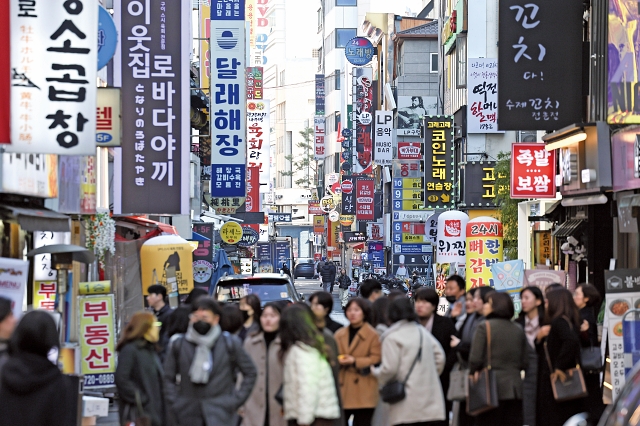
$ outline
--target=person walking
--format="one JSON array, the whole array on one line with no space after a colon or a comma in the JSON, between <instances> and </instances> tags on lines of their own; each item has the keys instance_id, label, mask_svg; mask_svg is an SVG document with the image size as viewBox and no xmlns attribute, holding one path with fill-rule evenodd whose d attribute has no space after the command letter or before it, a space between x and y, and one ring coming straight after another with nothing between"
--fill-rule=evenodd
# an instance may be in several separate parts
<instances>
[{"instance_id":1,"label":"person walking","mask_svg":"<svg viewBox=\"0 0 640 426\"><path fill-rule=\"evenodd\" d=\"M372 319L371 324L375 329L379 337L388 329L391 324L388 313L391 300L386 297L380 297L372 305ZM389 404L385 403L380 397L378 403L375 409L372 421L372 426L389 426Z\"/></svg>"},{"instance_id":2,"label":"person walking","mask_svg":"<svg viewBox=\"0 0 640 426\"><path fill-rule=\"evenodd\" d=\"M60 344L55 323L50 313L38 310L26 313L20 320L10 340L10 354L3 367L0 382L0 426L32 425L65 426L77 424L78 384L77 379L62 374L57 365L57 361Z\"/></svg>"},{"instance_id":3,"label":"person walking","mask_svg":"<svg viewBox=\"0 0 640 426\"><path fill-rule=\"evenodd\" d=\"M155 324L156 318L151 312L138 312L133 315L129 322L125 327L116 349L119 353L117 366L115 374L115 381L120 399L119 407L119 413L121 424L131 421L135 421L137 416L145 415L149 417L153 426L165 426L166 418L162 379L163 373L159 357L156 350L159 339L160 328ZM140 403L144 413L139 412L138 402Z\"/></svg>"},{"instance_id":4,"label":"person walking","mask_svg":"<svg viewBox=\"0 0 640 426\"><path fill-rule=\"evenodd\" d=\"M437 339L444 351L446 358L445 367L440 377L443 393L446 397L449 388L450 378L450 373L456 361L456 357L452 356L451 343L451 336L455 336L457 331L452 320L436 314L439 302L439 297L436 291L431 288L420 288L415 295L415 309L419 323L423 326ZM452 402L445 400L447 419L441 423L445 426L449 425L448 415L452 408Z\"/></svg>"},{"instance_id":5,"label":"person walking","mask_svg":"<svg viewBox=\"0 0 640 426\"><path fill-rule=\"evenodd\" d=\"M564 370L575 368L580 359L580 340L578 335L581 323L578 309L569 290L562 288L547 292L547 304L546 315L549 325L542 326L538 341L538 377L536 421L538 425L561 426L571 417L585 410L585 399L583 398L557 403L553 395L551 380L551 373L562 378ZM546 339L542 336L548 332ZM548 351L549 359L545 356Z\"/></svg>"},{"instance_id":6,"label":"person walking","mask_svg":"<svg viewBox=\"0 0 640 426\"><path fill-rule=\"evenodd\" d=\"M329 362L323 337L314 322L308 307L297 304L293 304L283 310L280 323L281 350L279 356L284 366L283 383L284 416L290 426L333 426L336 419L340 419L340 406L334 378Z\"/></svg>"},{"instance_id":7,"label":"person walking","mask_svg":"<svg viewBox=\"0 0 640 426\"><path fill-rule=\"evenodd\" d=\"M469 360L469 374L473 375L490 366L496 377L499 407L476 416L476 426L491 426L498 424L505 426L523 426L523 408L522 404L523 390L521 371L526 369L528 362L528 343L522 327L511 320L515 313L513 303L510 296L506 293L501 293L493 291L487 295L483 310L484 322L478 326L473 338Z\"/></svg>"},{"instance_id":8,"label":"person walking","mask_svg":"<svg viewBox=\"0 0 640 426\"><path fill-rule=\"evenodd\" d=\"M323 265L320 269L320 273L322 280L322 284L323 290L329 293L332 293L334 284L336 277L336 267L333 261L329 260L323 264Z\"/></svg>"},{"instance_id":9,"label":"person walking","mask_svg":"<svg viewBox=\"0 0 640 426\"><path fill-rule=\"evenodd\" d=\"M261 313L261 302L259 297L254 294L249 294L249 295L242 297L239 302L239 306L244 322L243 326L238 335L243 342L246 337L260 330L259 320Z\"/></svg>"},{"instance_id":10,"label":"person walking","mask_svg":"<svg viewBox=\"0 0 640 426\"><path fill-rule=\"evenodd\" d=\"M371 311L370 303L363 298L355 298L348 302L345 313L350 325L342 328L335 333L339 353L338 360L341 367L340 372L340 386L346 421L353 415L353 426L370 426L374 410L378 401L378 381L371 373L371 368L381 361L381 347L379 337L375 329L370 325Z\"/></svg>"},{"instance_id":11,"label":"person walking","mask_svg":"<svg viewBox=\"0 0 640 426\"><path fill-rule=\"evenodd\" d=\"M372 304L379 298L383 296L382 288L382 284L378 280L369 278L363 281L360 287L360 296L363 298L369 300Z\"/></svg>"},{"instance_id":12,"label":"person walking","mask_svg":"<svg viewBox=\"0 0 640 426\"><path fill-rule=\"evenodd\" d=\"M450 318L454 321L457 330L460 330L467 316L465 307L466 301L466 282L460 275L451 275L447 280L445 286L445 296L447 301L450 305L445 314L445 317Z\"/></svg>"},{"instance_id":13,"label":"person walking","mask_svg":"<svg viewBox=\"0 0 640 426\"><path fill-rule=\"evenodd\" d=\"M409 298L399 298L392 301L389 308L389 316L392 326L381 336L382 346L382 361L381 366L373 369L373 373L377 378L381 387L392 381L405 382L405 399L389 406L389 425L397 426L401 425L426 426L446 419L444 399L439 379L445 365L445 354L440 344L426 329L417 323L417 316Z\"/></svg>"},{"instance_id":14,"label":"person walking","mask_svg":"<svg viewBox=\"0 0 640 426\"><path fill-rule=\"evenodd\" d=\"M148 287L146 299L150 309L156 317L158 322L160 323L160 331L158 344L160 360L163 360L166 352L166 347L169 339L168 332L168 327L170 324L170 318L174 310L166 303L167 291L163 285L156 284Z\"/></svg>"},{"instance_id":15,"label":"person walking","mask_svg":"<svg viewBox=\"0 0 640 426\"><path fill-rule=\"evenodd\" d=\"M595 348L599 353L600 347L598 336L596 316L597 311L600 307L601 297L594 285L583 283L578 285L573 295L573 299L579 311L581 320L580 335L581 347L585 349ZM601 369L583 369L585 382L588 392L587 403L590 419L599 419L602 415L604 411L603 394L600 379Z\"/></svg>"},{"instance_id":16,"label":"person walking","mask_svg":"<svg viewBox=\"0 0 640 426\"><path fill-rule=\"evenodd\" d=\"M346 273L346 268L341 268L339 277L338 278L339 298L342 308L345 309L348 299L349 292L349 288L351 284L351 279Z\"/></svg>"},{"instance_id":17,"label":"person walking","mask_svg":"<svg viewBox=\"0 0 640 426\"><path fill-rule=\"evenodd\" d=\"M255 364L258 372L257 381L249 398L240 410L242 414L242 426L285 426L286 422L282 414L280 405L275 398L282 384L283 374L283 365L278 355L280 351L281 345L279 334L279 327L281 315L281 304L271 302L266 304L259 319L260 331L246 338L244 342L244 348Z\"/></svg>"},{"instance_id":18,"label":"person walking","mask_svg":"<svg viewBox=\"0 0 640 426\"><path fill-rule=\"evenodd\" d=\"M15 329L17 321L13 314L11 307L12 307L12 302L10 299L0 296L0 379L2 376L2 367L9 357L9 340Z\"/></svg>"},{"instance_id":19,"label":"person walking","mask_svg":"<svg viewBox=\"0 0 640 426\"><path fill-rule=\"evenodd\" d=\"M256 382L257 372L252 360L243 349L240 339L222 331L219 324L221 309L218 303L209 298L200 298L194 302L187 334L173 343L164 364L164 383L165 399L172 418L177 425L186 426L207 426L234 425L238 423L237 409L246 402ZM242 380L236 387L237 373L242 373Z\"/></svg>"},{"instance_id":20,"label":"person walking","mask_svg":"<svg viewBox=\"0 0 640 426\"><path fill-rule=\"evenodd\" d=\"M333 307L334 301L332 295L325 291L319 291L312 294L309 298L310 307L317 320L321 322L321 328L326 328L333 333L342 328L343 325L332 319L330 315Z\"/></svg>"},{"instance_id":21,"label":"person walking","mask_svg":"<svg viewBox=\"0 0 640 426\"><path fill-rule=\"evenodd\" d=\"M537 380L538 358L536 350L536 338L545 319L544 297L542 292L538 287L530 286L523 289L520 293L522 310L516 322L523 327L528 344L528 365L523 383L523 424L527 426L536 426L536 410Z\"/></svg>"}]
</instances>

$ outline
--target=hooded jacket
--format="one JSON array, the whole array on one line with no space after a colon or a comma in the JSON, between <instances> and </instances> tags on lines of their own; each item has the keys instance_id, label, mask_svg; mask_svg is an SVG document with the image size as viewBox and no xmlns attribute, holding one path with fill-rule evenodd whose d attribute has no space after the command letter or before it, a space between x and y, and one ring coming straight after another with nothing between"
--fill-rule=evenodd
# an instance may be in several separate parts
<instances>
[{"instance_id":1,"label":"hooded jacket","mask_svg":"<svg viewBox=\"0 0 640 426\"><path fill-rule=\"evenodd\" d=\"M78 387L77 378L63 375L58 368L49 361L46 357L29 353L20 353L9 358L3 368L0 383L0 426L30 425L65 426L77 424L78 398Z\"/></svg>"}]
</instances>

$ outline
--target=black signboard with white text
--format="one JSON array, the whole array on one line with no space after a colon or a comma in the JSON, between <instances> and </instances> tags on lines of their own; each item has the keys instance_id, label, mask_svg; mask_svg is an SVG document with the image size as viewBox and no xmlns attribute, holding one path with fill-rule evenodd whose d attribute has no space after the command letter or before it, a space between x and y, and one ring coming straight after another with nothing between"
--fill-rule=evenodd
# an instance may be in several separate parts
<instances>
[{"instance_id":1,"label":"black signboard with white text","mask_svg":"<svg viewBox=\"0 0 640 426\"><path fill-rule=\"evenodd\" d=\"M533 2L526 0L499 0L498 114L498 130L517 130L526 129L551 131L582 121L582 38L583 2L575 1L540 0Z\"/></svg>"},{"instance_id":2,"label":"black signboard with white text","mask_svg":"<svg viewBox=\"0 0 640 426\"><path fill-rule=\"evenodd\" d=\"M496 161L484 161L482 162L468 162L464 167L464 174L463 199L464 203L467 208L478 207L495 207L494 201L496 196L495 183L497 173L495 171Z\"/></svg>"},{"instance_id":3,"label":"black signboard with white text","mask_svg":"<svg viewBox=\"0 0 640 426\"><path fill-rule=\"evenodd\" d=\"M345 243L362 243L367 241L367 237L366 232L344 232L343 234L343 238Z\"/></svg>"}]
</instances>

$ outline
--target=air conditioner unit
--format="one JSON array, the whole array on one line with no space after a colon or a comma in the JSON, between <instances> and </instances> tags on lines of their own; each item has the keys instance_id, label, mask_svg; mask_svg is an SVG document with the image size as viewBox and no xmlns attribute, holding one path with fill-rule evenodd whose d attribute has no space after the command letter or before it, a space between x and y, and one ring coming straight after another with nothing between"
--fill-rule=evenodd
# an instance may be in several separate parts
<instances>
[{"instance_id":1,"label":"air conditioner unit","mask_svg":"<svg viewBox=\"0 0 640 426\"><path fill-rule=\"evenodd\" d=\"M537 131L518 131L517 134L517 142L523 143L524 142L537 142L538 137L537 136Z\"/></svg>"}]
</instances>

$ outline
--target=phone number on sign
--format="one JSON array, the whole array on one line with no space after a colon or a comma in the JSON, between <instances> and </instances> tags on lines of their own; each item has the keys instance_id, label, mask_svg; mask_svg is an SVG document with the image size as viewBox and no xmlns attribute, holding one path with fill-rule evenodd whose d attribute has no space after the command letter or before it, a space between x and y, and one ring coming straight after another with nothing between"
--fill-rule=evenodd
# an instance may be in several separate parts
<instances>
[{"instance_id":1,"label":"phone number on sign","mask_svg":"<svg viewBox=\"0 0 640 426\"><path fill-rule=\"evenodd\" d=\"M105 374L86 375L84 378L84 386L87 387L93 386L94 387L111 385L115 385L115 377L113 373L109 373Z\"/></svg>"}]
</instances>

